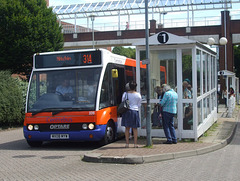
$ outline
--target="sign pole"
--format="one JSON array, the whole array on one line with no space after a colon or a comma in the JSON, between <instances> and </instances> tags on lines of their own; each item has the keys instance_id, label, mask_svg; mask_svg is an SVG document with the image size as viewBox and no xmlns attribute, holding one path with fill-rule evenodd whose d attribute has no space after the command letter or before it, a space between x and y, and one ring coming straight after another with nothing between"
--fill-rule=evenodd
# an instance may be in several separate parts
<instances>
[{"instance_id":1,"label":"sign pole","mask_svg":"<svg viewBox=\"0 0 240 181\"><path fill-rule=\"evenodd\" d=\"M146 124L147 142L147 146L151 146L152 145L151 132L151 113L150 96L150 65L148 62L147 67L146 79L147 91L147 105ZM145 29L146 47L146 59L149 60L149 37L148 20L148 0L145 0Z\"/></svg>"}]
</instances>

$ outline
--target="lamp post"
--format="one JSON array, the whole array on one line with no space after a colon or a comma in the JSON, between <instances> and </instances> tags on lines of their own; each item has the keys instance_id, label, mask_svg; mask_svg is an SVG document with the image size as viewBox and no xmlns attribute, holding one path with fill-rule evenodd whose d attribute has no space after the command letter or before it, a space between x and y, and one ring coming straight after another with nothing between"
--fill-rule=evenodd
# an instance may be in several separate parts
<instances>
[{"instance_id":1,"label":"lamp post","mask_svg":"<svg viewBox=\"0 0 240 181\"><path fill-rule=\"evenodd\" d=\"M147 107L146 124L147 142L147 146L151 146L152 145L151 130L151 114L150 95L150 66L151 65L147 64L146 82L147 86ZM149 55L150 51L149 50L149 37L148 20L148 2L149 1L145 0L145 30L146 48L146 59L148 60L150 56Z\"/></svg>"},{"instance_id":2,"label":"lamp post","mask_svg":"<svg viewBox=\"0 0 240 181\"><path fill-rule=\"evenodd\" d=\"M207 44L211 46L214 45L219 45L217 44L215 43L215 39L211 37L209 38L208 39ZM226 45L228 41L225 37L222 37L221 39L220 37L219 44L220 45Z\"/></svg>"},{"instance_id":3,"label":"lamp post","mask_svg":"<svg viewBox=\"0 0 240 181\"><path fill-rule=\"evenodd\" d=\"M211 37L209 38L208 39L207 44L210 46L214 45L221 46L225 46L225 71L227 67L227 61L226 58L227 60L226 55L226 45L228 41L225 37L220 38L219 43L220 44L216 44L215 41L215 39ZM218 105L217 107L217 113L218 111ZM217 106L218 104L218 99L217 101ZM227 96L227 100L228 102L228 98ZM221 80L220 83L222 83ZM226 82L225 83L226 85Z\"/></svg>"},{"instance_id":4,"label":"lamp post","mask_svg":"<svg viewBox=\"0 0 240 181\"><path fill-rule=\"evenodd\" d=\"M227 38L224 37L220 38L219 43L220 44L216 44L215 42L215 39L211 37L209 38L208 39L207 44L211 46L214 45L218 45L225 46L225 67L224 67L226 71L227 69L227 58L226 53L227 55L226 49L226 45L228 41Z\"/></svg>"},{"instance_id":5,"label":"lamp post","mask_svg":"<svg viewBox=\"0 0 240 181\"><path fill-rule=\"evenodd\" d=\"M92 14L89 16L91 18L92 24L92 43L93 49L95 49L94 38L94 22L96 15Z\"/></svg>"},{"instance_id":6,"label":"lamp post","mask_svg":"<svg viewBox=\"0 0 240 181\"><path fill-rule=\"evenodd\" d=\"M160 19L160 24L162 24L162 27L164 27L164 16L168 13L166 12L160 12L159 16L160 14L159 21ZM161 23L161 19L163 19L163 22ZM161 18L161 15L163 15L163 18Z\"/></svg>"},{"instance_id":7,"label":"lamp post","mask_svg":"<svg viewBox=\"0 0 240 181\"><path fill-rule=\"evenodd\" d=\"M164 12L162 13L163 15L163 28L164 26L164 22L165 24L164 19L164 18L167 13L168 12Z\"/></svg>"},{"instance_id":8,"label":"lamp post","mask_svg":"<svg viewBox=\"0 0 240 181\"><path fill-rule=\"evenodd\" d=\"M225 60L225 65L224 69L227 70L227 58L226 53L227 55L226 49L226 45L228 42L227 38L223 37L220 38L219 43L216 43L214 38L210 37L211 38L208 38L207 44L210 46L214 45L219 46L225 46L225 58L224 62Z\"/></svg>"}]
</instances>

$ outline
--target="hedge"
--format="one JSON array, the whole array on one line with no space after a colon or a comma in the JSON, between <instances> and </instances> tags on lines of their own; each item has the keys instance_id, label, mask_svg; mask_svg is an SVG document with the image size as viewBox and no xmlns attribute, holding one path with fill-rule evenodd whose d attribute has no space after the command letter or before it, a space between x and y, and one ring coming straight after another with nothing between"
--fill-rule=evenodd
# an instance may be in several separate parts
<instances>
[{"instance_id":1,"label":"hedge","mask_svg":"<svg viewBox=\"0 0 240 181\"><path fill-rule=\"evenodd\" d=\"M8 71L0 71L0 127L9 127L18 126L23 124L24 116L25 102L27 86L27 82L23 82L23 81L17 78L13 78L11 77L11 73Z\"/></svg>"}]
</instances>

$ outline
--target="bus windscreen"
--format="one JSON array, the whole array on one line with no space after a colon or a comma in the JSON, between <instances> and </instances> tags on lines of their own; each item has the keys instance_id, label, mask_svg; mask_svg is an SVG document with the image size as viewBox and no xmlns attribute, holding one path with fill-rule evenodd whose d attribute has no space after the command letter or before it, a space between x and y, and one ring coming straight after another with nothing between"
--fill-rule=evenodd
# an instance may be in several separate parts
<instances>
[{"instance_id":1,"label":"bus windscreen","mask_svg":"<svg viewBox=\"0 0 240 181\"><path fill-rule=\"evenodd\" d=\"M90 51L86 52L82 52L64 53L55 54L41 55L36 55L35 58L35 68L51 68L60 67L79 66L99 65L101 64L101 51Z\"/></svg>"}]
</instances>

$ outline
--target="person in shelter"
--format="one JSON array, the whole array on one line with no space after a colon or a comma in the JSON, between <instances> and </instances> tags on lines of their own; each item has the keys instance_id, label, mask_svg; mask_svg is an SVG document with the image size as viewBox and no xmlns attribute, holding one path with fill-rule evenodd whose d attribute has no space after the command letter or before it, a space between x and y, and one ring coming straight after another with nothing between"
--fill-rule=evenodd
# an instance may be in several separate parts
<instances>
[{"instance_id":1,"label":"person in shelter","mask_svg":"<svg viewBox=\"0 0 240 181\"><path fill-rule=\"evenodd\" d=\"M163 123L163 127L165 135L167 139L167 141L163 143L166 144L177 144L177 140L174 126L174 122L173 119L177 112L177 107L178 97L177 93L168 85L166 83L163 87L163 90L164 94L162 100L160 100L160 104L162 107L162 115L164 120Z\"/></svg>"}]
</instances>

